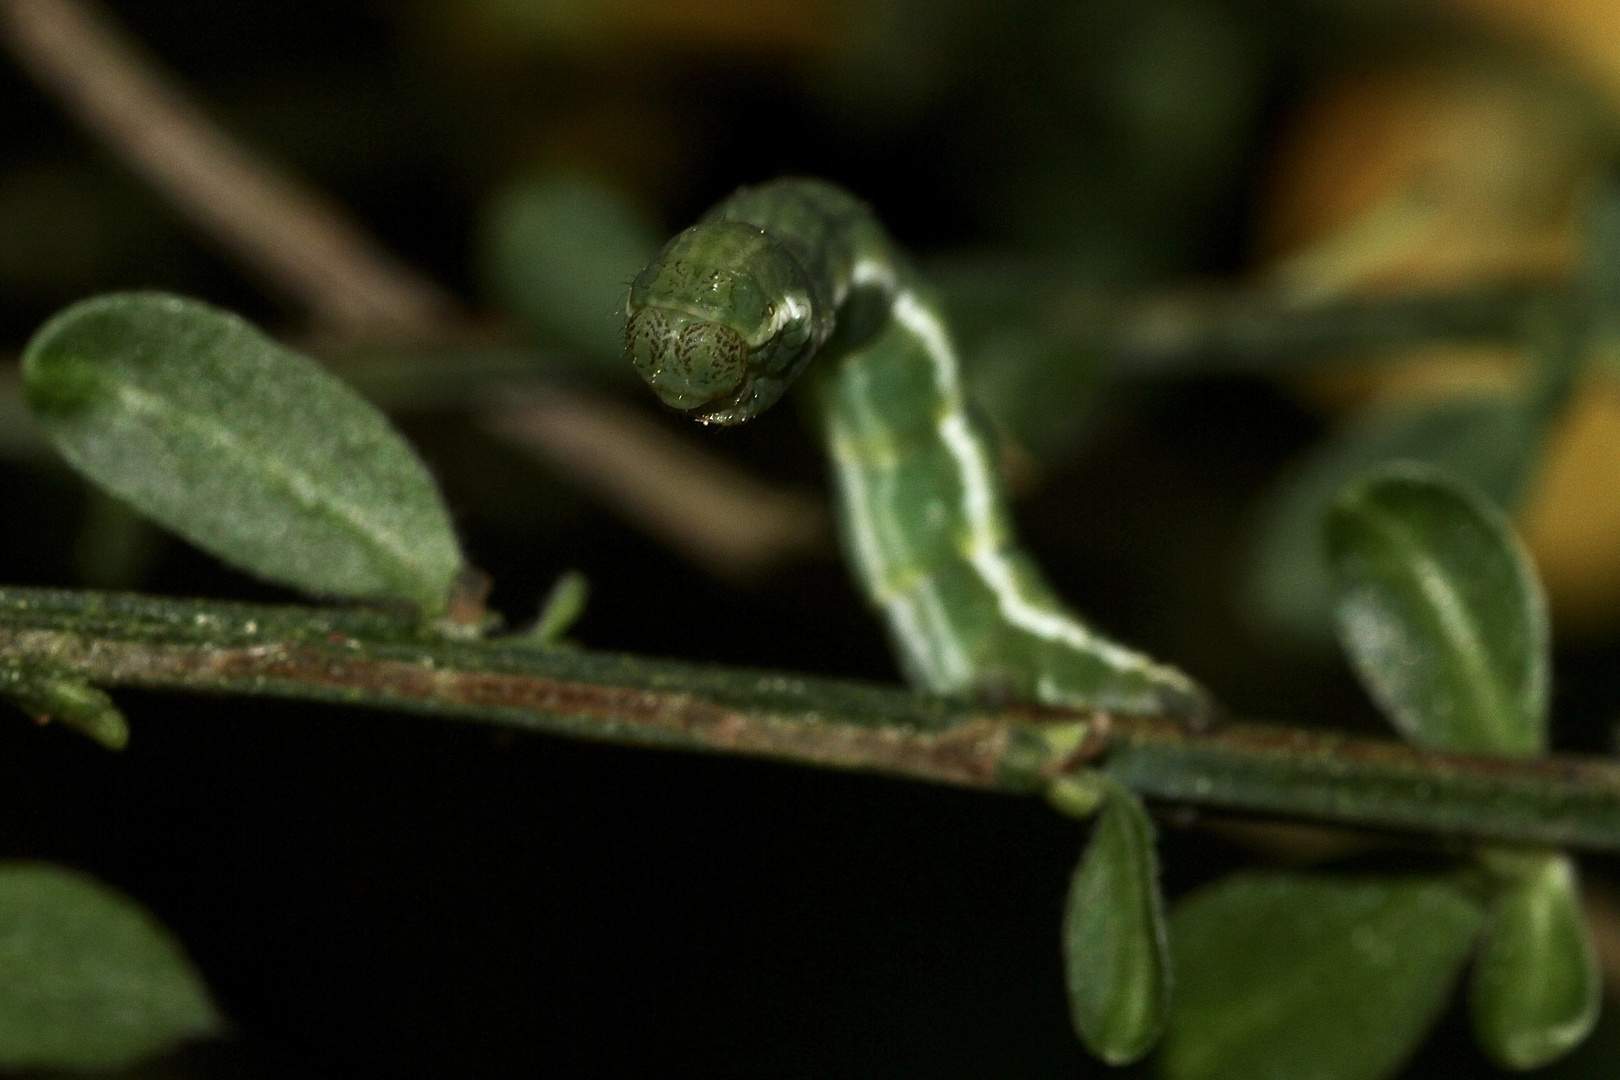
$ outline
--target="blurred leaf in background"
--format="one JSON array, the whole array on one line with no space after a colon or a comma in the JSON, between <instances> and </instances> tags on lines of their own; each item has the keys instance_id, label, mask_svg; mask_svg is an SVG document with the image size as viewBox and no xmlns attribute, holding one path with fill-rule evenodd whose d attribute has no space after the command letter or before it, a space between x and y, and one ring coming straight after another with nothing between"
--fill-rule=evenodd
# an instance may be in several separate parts
<instances>
[{"instance_id":1,"label":"blurred leaf in background","mask_svg":"<svg viewBox=\"0 0 1620 1080\"><path fill-rule=\"evenodd\" d=\"M605 378L628 377L631 368L622 361L624 305L631 281L659 249L662 234L648 212L625 195L580 175L548 172L511 185L487 206L481 236L481 258L490 293L505 309L519 315L541 340L570 346L584 355L594 372Z\"/></svg>"},{"instance_id":2,"label":"blurred leaf in background","mask_svg":"<svg viewBox=\"0 0 1620 1080\"><path fill-rule=\"evenodd\" d=\"M1607 83L1555 65L1524 43L1458 41L1431 54L1344 72L1326 71L1293 108L1271 162L1256 230L1263 280L1304 302L1404 290L1435 290L1500 281L1557 283L1578 274L1583 262L1582 208L1620 142L1620 124ZM1523 380L1524 353L1511 345L1428 345L1350 360L1293 381L1293 390L1330 417L1362 409L1337 449L1323 449L1275 491L1263 516L1257 610L1263 623L1324 642L1320 588L1284 567L1303 565L1282 550L1305 535L1302 485L1344 457L1387 417L1467 409L1453 400L1504 391ZM1620 618L1620 482L1620 382L1595 370L1580 380L1568 411L1554 422L1533 478L1512 505L1549 591L1555 620L1566 634L1601 635ZM1450 0L1439 6L1470 18L1487 12L1479 27L1571 26L1589 18L1591 42L1608 40L1609 15L1575 4L1514 5L1488 0ZM1452 468L1500 498L1502 474L1488 449L1475 465L1459 452L1407 447L1412 456Z\"/></svg>"},{"instance_id":3,"label":"blurred leaf in background","mask_svg":"<svg viewBox=\"0 0 1620 1080\"><path fill-rule=\"evenodd\" d=\"M1234 874L1181 898L1171 911L1170 930L1177 982L1169 1029L1159 1059L1165 1080L1378 1080L1392 1074L1416 1047L1442 1010L1476 941L1483 913L1472 896L1445 878L1378 879L1263 873Z\"/></svg>"},{"instance_id":4,"label":"blurred leaf in background","mask_svg":"<svg viewBox=\"0 0 1620 1080\"><path fill-rule=\"evenodd\" d=\"M195 969L166 930L133 900L81 873L43 864L0 862L0 1069L109 1070L123 1068L184 1041L218 1036L225 1027Z\"/></svg>"}]
</instances>

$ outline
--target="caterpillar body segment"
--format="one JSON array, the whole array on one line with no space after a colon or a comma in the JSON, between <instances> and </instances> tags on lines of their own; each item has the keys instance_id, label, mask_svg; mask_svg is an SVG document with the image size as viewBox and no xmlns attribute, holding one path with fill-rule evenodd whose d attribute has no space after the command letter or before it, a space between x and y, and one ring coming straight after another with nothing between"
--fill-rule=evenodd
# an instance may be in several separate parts
<instances>
[{"instance_id":1,"label":"caterpillar body segment","mask_svg":"<svg viewBox=\"0 0 1620 1080\"><path fill-rule=\"evenodd\" d=\"M882 613L909 681L932 691L1202 721L1210 710L1203 691L1183 674L1099 634L1063 607L1030 557L1017 546L993 441L965 398L954 346L940 307L865 204L825 181L789 179L739 191L671 241L631 286L626 352L664 403L709 423L739 423L763 412L817 356L815 380L836 484L843 542L866 596Z\"/></svg>"}]
</instances>

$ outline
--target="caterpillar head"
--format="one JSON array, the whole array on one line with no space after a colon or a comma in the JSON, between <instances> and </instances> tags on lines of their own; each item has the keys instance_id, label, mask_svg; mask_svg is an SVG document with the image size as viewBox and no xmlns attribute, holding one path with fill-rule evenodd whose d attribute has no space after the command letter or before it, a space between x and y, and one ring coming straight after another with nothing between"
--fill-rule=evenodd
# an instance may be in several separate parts
<instances>
[{"instance_id":1,"label":"caterpillar head","mask_svg":"<svg viewBox=\"0 0 1620 1080\"><path fill-rule=\"evenodd\" d=\"M737 222L706 222L687 229L674 238L632 284L627 307L626 352L637 371L665 404L705 423L734 424L753 418L775 403L813 355L830 328L830 318L817 310L808 276L798 261L760 228Z\"/></svg>"}]
</instances>

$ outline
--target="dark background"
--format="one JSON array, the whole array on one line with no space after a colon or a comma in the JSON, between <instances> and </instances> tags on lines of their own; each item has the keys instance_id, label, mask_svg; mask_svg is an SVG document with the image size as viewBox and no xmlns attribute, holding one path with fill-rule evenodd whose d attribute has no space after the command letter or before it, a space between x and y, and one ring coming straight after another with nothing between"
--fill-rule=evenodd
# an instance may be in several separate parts
<instances>
[{"instance_id":1,"label":"dark background","mask_svg":"<svg viewBox=\"0 0 1620 1080\"><path fill-rule=\"evenodd\" d=\"M143 1067L139 1076L1066 1076L1100 1074L1068 1030L1057 945L1059 908L1084 831L1036 802L739 761L583 745L416 718L267 701L120 693L135 734L116 757L56 728L0 722L0 855L54 860L90 870L147 903L187 946L236 1027L234 1038ZM673 230L738 184L784 173L827 175L868 197L902 240L925 255L976 248L1072 257L1084 278L1120 289L1245 271L1271 141L1304 89L1335 69L1470 36L1419 6L1249 1L896 5L899 51L849 59L792 31L747 38L616 28L495 49L451 3L121 1L109 7L236 132L337 196L393 249L477 305L485 302L475 246L483 206L505 181L538 163L582 164L632 192ZM1269 380L1213 378L1135 386L1108 399L1085 442L1018 509L1030 544L1062 590L1106 628L1190 669L1239 714L1380 729L1341 661L1268 640L1243 621L1232 593L1253 504L1284 464L1321 434L1323 420ZM493 606L521 624L559 571L584 570L594 591L576 636L590 647L884 680L897 678L881 634L831 557L799 563L747 587L714 580L448 411L399 418L441 477L471 558L494 576ZM289 332L297 313L256 286L61 115L13 66L0 64L0 349L12 351L57 307L96 290L156 286L197 295ZM71 586L87 580L81 548L89 504L79 480L46 461L0 465L0 576L15 584ZM1557 740L1564 748L1606 752L1620 690L1612 635L1596 634L1560 654ZM819 454L792 408L703 439L762 476L824 488ZM173 540L161 540L132 585L164 594L293 600ZM1163 862L1171 895L1262 856L1182 816L1164 822ZM1214 118L1131 102L1131 50L1171 58L1141 70L1183 72L1160 96L1236 101ZM1454 1009L1409 1073L1487 1076ZM1199 29L1181 53L1156 51L1154 21L1166 11Z\"/></svg>"}]
</instances>

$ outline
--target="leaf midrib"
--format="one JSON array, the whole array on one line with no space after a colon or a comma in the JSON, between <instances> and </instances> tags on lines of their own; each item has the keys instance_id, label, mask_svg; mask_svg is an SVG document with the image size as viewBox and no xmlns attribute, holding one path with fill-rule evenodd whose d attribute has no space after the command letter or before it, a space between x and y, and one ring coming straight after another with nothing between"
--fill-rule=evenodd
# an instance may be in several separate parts
<instances>
[{"instance_id":1,"label":"leaf midrib","mask_svg":"<svg viewBox=\"0 0 1620 1080\"><path fill-rule=\"evenodd\" d=\"M1465 672L1463 693L1478 705L1478 714L1487 722L1491 750L1517 749L1513 737L1517 732L1517 711L1511 704L1510 691L1495 678L1492 657L1477 629L1468 606L1451 583L1444 569L1399 517L1363 503L1365 518L1403 558L1410 569L1420 592L1436 615L1443 635ZM1480 749L1454 745L1443 749ZM1421 734L1433 736L1432 729L1420 729Z\"/></svg>"},{"instance_id":2,"label":"leaf midrib","mask_svg":"<svg viewBox=\"0 0 1620 1080\"><path fill-rule=\"evenodd\" d=\"M418 568L404 540L389 531L368 527L366 513L348 501L335 498L304 471L294 467L272 452L255 452L259 449L205 414L178 408L172 399L124 381L103 377L113 385L119 402L133 415L151 417L173 429L182 427L210 447L283 489L298 505L324 515L351 530L376 555L390 581L419 579Z\"/></svg>"}]
</instances>

